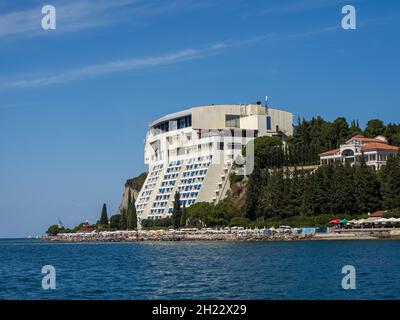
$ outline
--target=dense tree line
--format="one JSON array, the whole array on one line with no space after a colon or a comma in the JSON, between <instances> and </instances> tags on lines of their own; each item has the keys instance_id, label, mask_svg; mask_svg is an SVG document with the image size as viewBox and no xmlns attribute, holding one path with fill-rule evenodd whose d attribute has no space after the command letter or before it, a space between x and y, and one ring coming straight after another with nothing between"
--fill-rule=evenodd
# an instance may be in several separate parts
<instances>
[{"instance_id":1,"label":"dense tree line","mask_svg":"<svg viewBox=\"0 0 400 320\"><path fill-rule=\"evenodd\" d=\"M216 205L206 202L202 202L196 203L187 208L185 206L181 206L179 193L176 193L174 199L173 212L171 217L153 220L149 219L142 220L142 226L145 228L161 227L166 228L172 228L177 229L187 227L198 227L196 228L208 227L227 226L232 224L235 225L241 225L242 215L240 211L231 206L228 200L221 201Z\"/></svg>"},{"instance_id":2,"label":"dense tree line","mask_svg":"<svg viewBox=\"0 0 400 320\"><path fill-rule=\"evenodd\" d=\"M304 171L295 169L291 171L282 168L270 170L255 169L249 179L249 183L245 207L245 217L251 220L257 219L262 217L266 219L273 218L283 219L288 217L301 215L308 216L313 216L330 213L337 214L357 215L375 211L381 209L392 209L400 207L400 155L389 158L386 166L379 172L375 172L372 168L366 165L364 158L360 157L358 165L352 166L339 163L321 166L312 173L305 173ZM252 186L257 182L257 187Z\"/></svg>"},{"instance_id":3,"label":"dense tree line","mask_svg":"<svg viewBox=\"0 0 400 320\"><path fill-rule=\"evenodd\" d=\"M143 229L144 228L154 228L152 227L159 228L169 228L173 226L172 218L168 217L167 218L157 219L156 220L150 219L144 219L141 221Z\"/></svg>"},{"instance_id":4,"label":"dense tree line","mask_svg":"<svg viewBox=\"0 0 400 320\"><path fill-rule=\"evenodd\" d=\"M308 120L298 118L293 135L289 140L290 143L296 145L312 145L319 146L321 152L338 147L351 137L357 134L361 134L371 138L379 135L383 135L387 138L389 143L393 145L400 146L400 125L390 123L386 126L383 121L377 119L373 119L367 122L367 124L364 130L361 129L357 120L352 120L350 125L344 117L339 117L332 122L326 121L322 118L318 116Z\"/></svg>"}]
</instances>

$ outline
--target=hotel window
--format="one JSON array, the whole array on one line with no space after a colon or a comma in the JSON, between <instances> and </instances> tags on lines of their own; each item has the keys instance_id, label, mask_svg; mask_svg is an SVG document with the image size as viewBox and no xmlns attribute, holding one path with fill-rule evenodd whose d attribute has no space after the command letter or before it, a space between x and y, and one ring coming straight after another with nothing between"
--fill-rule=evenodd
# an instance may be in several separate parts
<instances>
[{"instance_id":1,"label":"hotel window","mask_svg":"<svg viewBox=\"0 0 400 320\"><path fill-rule=\"evenodd\" d=\"M177 155L183 155L185 152L185 148L183 148L179 147L178 149L177 147Z\"/></svg>"},{"instance_id":2,"label":"hotel window","mask_svg":"<svg viewBox=\"0 0 400 320\"><path fill-rule=\"evenodd\" d=\"M178 129L187 128L185 127L190 127L191 125L191 116L188 116L180 118L177 120L177 123Z\"/></svg>"},{"instance_id":3,"label":"hotel window","mask_svg":"<svg viewBox=\"0 0 400 320\"><path fill-rule=\"evenodd\" d=\"M218 142L217 145L217 150L224 150L224 142Z\"/></svg>"},{"instance_id":4,"label":"hotel window","mask_svg":"<svg viewBox=\"0 0 400 320\"><path fill-rule=\"evenodd\" d=\"M240 150L242 147L241 143L228 143L228 149L233 150Z\"/></svg>"},{"instance_id":5,"label":"hotel window","mask_svg":"<svg viewBox=\"0 0 400 320\"><path fill-rule=\"evenodd\" d=\"M225 115L225 126L228 127L232 127L239 128L240 126L240 115Z\"/></svg>"},{"instance_id":6,"label":"hotel window","mask_svg":"<svg viewBox=\"0 0 400 320\"><path fill-rule=\"evenodd\" d=\"M267 116L266 119L267 130L271 130L271 117L269 116Z\"/></svg>"}]
</instances>

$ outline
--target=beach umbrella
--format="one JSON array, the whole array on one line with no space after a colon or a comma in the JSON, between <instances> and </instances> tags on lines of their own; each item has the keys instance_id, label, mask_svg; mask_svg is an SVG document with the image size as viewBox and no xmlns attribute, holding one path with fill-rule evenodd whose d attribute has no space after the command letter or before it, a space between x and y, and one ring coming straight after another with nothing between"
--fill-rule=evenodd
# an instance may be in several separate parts
<instances>
[{"instance_id":1,"label":"beach umbrella","mask_svg":"<svg viewBox=\"0 0 400 320\"><path fill-rule=\"evenodd\" d=\"M339 219L335 219L330 221L329 222L329 223L334 224L340 223L341 220Z\"/></svg>"},{"instance_id":2,"label":"beach umbrella","mask_svg":"<svg viewBox=\"0 0 400 320\"><path fill-rule=\"evenodd\" d=\"M345 224L347 224L349 221L346 219L344 219L340 221L340 223Z\"/></svg>"}]
</instances>

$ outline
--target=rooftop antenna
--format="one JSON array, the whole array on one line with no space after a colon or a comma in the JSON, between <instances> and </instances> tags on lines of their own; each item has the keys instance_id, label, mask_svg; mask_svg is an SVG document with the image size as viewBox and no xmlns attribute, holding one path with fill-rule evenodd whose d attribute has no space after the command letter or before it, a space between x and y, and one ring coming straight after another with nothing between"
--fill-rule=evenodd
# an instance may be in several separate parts
<instances>
[{"instance_id":1,"label":"rooftop antenna","mask_svg":"<svg viewBox=\"0 0 400 320\"><path fill-rule=\"evenodd\" d=\"M267 115L268 113L268 96L265 96L265 101L264 99L265 103L264 105L265 107L265 111Z\"/></svg>"}]
</instances>

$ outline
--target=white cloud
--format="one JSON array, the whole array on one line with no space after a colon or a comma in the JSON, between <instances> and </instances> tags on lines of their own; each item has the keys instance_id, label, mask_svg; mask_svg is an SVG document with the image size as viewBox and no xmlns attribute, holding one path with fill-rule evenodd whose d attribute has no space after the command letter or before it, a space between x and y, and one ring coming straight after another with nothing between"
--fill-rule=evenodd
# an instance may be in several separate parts
<instances>
[{"instance_id":1,"label":"white cloud","mask_svg":"<svg viewBox=\"0 0 400 320\"><path fill-rule=\"evenodd\" d=\"M188 48L171 53L163 55L140 58L136 58L112 61L101 64L91 65L71 69L55 74L27 75L23 75L19 77L4 77L0 78L0 90L42 87L69 82L71 81L118 72L123 72L154 67L158 66L167 65L190 60L202 58L216 54L226 49L238 47L257 42L267 41L282 41L297 38L311 36L334 31L339 29L337 26L292 34L282 35L271 34L259 35L243 39L232 39L218 42L203 48L199 49Z\"/></svg>"},{"instance_id":2,"label":"white cloud","mask_svg":"<svg viewBox=\"0 0 400 320\"><path fill-rule=\"evenodd\" d=\"M0 82L0 89L10 89L25 88L40 87L68 82L71 81L96 76L119 72L128 71L171 64L194 59L203 57L214 53L218 50L212 46L202 49L195 49L189 48L168 54L151 57L126 59L113 61L102 64L90 65L65 71L57 74L49 75L39 75L31 77L25 77L10 79L3 78Z\"/></svg>"},{"instance_id":3,"label":"white cloud","mask_svg":"<svg viewBox=\"0 0 400 320\"><path fill-rule=\"evenodd\" d=\"M135 23L142 21L152 16L156 16L173 13L179 13L185 10L195 10L209 4L209 1L198 2L191 0L175 0L171 1L161 0L95 0L55 0L51 3L56 7L57 19L57 34L66 32L79 31L87 28L96 27L128 22ZM23 10L0 14L0 38L9 37L29 37L47 34L41 28L41 20L43 16L41 12L42 5L47 4L43 1Z\"/></svg>"}]
</instances>

